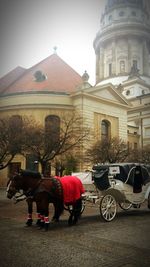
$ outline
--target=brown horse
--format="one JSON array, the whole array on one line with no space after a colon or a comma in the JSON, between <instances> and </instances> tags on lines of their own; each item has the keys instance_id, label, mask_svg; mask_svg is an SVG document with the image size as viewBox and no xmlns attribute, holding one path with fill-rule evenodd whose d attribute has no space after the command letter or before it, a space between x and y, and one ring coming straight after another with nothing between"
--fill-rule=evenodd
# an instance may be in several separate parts
<instances>
[{"instance_id":1,"label":"brown horse","mask_svg":"<svg viewBox=\"0 0 150 267\"><path fill-rule=\"evenodd\" d=\"M45 227L46 231L49 226L49 203L53 203L55 208L55 212L53 218L54 220L58 221L60 216L64 209L64 205L72 205L73 207L72 211L69 217L68 224L71 225L76 224L78 220L81 213L82 205L82 199L81 195L85 192L82 184L80 180L76 177L72 176L68 176L60 178L50 177L52 178L41 178L41 175L28 171L22 170L9 181L7 188L7 197L11 199L15 194L21 190L23 190L23 193L27 198L31 196L32 202L35 201L37 206L37 211L40 216L40 228Z\"/></svg>"}]
</instances>

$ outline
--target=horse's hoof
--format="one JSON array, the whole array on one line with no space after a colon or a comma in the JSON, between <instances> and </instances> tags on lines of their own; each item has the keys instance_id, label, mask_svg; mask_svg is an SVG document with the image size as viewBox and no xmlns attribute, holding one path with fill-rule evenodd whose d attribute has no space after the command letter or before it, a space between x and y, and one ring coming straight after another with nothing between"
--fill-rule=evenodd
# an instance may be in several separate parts
<instances>
[{"instance_id":1,"label":"horse's hoof","mask_svg":"<svg viewBox=\"0 0 150 267\"><path fill-rule=\"evenodd\" d=\"M40 226L41 222L40 219L37 219L36 224L36 226Z\"/></svg>"},{"instance_id":2,"label":"horse's hoof","mask_svg":"<svg viewBox=\"0 0 150 267\"><path fill-rule=\"evenodd\" d=\"M38 229L43 229L45 225L45 223L40 221L38 227L40 228Z\"/></svg>"},{"instance_id":3,"label":"horse's hoof","mask_svg":"<svg viewBox=\"0 0 150 267\"><path fill-rule=\"evenodd\" d=\"M27 219L26 226L30 227L28 226L32 226L33 219L32 221L32 219L29 219L28 221Z\"/></svg>"},{"instance_id":4,"label":"horse's hoof","mask_svg":"<svg viewBox=\"0 0 150 267\"><path fill-rule=\"evenodd\" d=\"M51 221L52 222L59 222L59 220L60 219L53 217Z\"/></svg>"},{"instance_id":5,"label":"horse's hoof","mask_svg":"<svg viewBox=\"0 0 150 267\"><path fill-rule=\"evenodd\" d=\"M49 230L49 223L45 223L44 230L47 231Z\"/></svg>"},{"instance_id":6,"label":"horse's hoof","mask_svg":"<svg viewBox=\"0 0 150 267\"><path fill-rule=\"evenodd\" d=\"M73 221L69 219L68 222L68 226L72 226L73 225Z\"/></svg>"}]
</instances>

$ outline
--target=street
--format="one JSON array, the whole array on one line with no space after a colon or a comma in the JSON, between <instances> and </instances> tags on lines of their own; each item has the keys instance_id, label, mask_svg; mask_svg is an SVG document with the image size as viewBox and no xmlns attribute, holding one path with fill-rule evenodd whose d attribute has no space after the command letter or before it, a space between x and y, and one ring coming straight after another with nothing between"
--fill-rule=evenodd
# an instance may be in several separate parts
<instances>
[{"instance_id":1,"label":"street","mask_svg":"<svg viewBox=\"0 0 150 267\"><path fill-rule=\"evenodd\" d=\"M10 200L6 198L4 189L0 189L0 266L3 267L41 267L51 266L64 267L95 267L99 266L112 267L150 267L150 212L147 208L146 203L139 209L132 209L128 211L118 210L116 218L111 222L107 223L102 220L99 213L99 207L94 204L90 207L87 205L80 220L76 226L68 227L67 223L68 213L67 211L64 212L59 223L54 223L50 225L50 230L47 232L39 230L34 224L32 227L25 227L26 213L27 206L25 201L15 204ZM50 205L50 218L52 217L53 207Z\"/></svg>"}]
</instances>

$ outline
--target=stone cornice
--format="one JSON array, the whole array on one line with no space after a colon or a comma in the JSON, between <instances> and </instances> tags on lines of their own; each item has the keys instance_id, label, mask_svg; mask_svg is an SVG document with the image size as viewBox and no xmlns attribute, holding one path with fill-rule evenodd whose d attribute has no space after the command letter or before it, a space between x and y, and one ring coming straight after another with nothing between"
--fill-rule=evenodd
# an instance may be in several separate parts
<instances>
[{"instance_id":1,"label":"stone cornice","mask_svg":"<svg viewBox=\"0 0 150 267\"><path fill-rule=\"evenodd\" d=\"M71 96L73 99L78 98L87 98L100 102L110 105L117 106L121 107L127 110L130 109L131 109L131 105L130 104L126 105L128 104L124 104L117 102L114 101L109 99L103 98L102 97L90 94L87 93L83 91L81 91L75 94L72 94Z\"/></svg>"},{"instance_id":2,"label":"stone cornice","mask_svg":"<svg viewBox=\"0 0 150 267\"><path fill-rule=\"evenodd\" d=\"M135 122L138 118L138 120L140 119L144 119L149 118L150 115L148 114L139 114L138 117L137 119L137 116L138 115L131 114L133 115L129 117L129 115L127 121L130 122L134 121L135 119Z\"/></svg>"},{"instance_id":3,"label":"stone cornice","mask_svg":"<svg viewBox=\"0 0 150 267\"><path fill-rule=\"evenodd\" d=\"M133 85L138 84L139 84L147 88L150 88L150 85L145 82L141 77L141 79L137 77L134 78L130 79L129 79L125 81L122 83L124 87Z\"/></svg>"},{"instance_id":4,"label":"stone cornice","mask_svg":"<svg viewBox=\"0 0 150 267\"><path fill-rule=\"evenodd\" d=\"M126 23L128 24L120 23L112 23L111 26L107 27L103 31L101 30L97 33L96 37L93 43L95 50L101 45L102 45L106 42L113 39L121 38L124 36L128 36L126 37L133 36L131 37L135 36L141 39L144 38L145 38L148 40L150 40L150 30L149 28L145 28L145 26L140 23Z\"/></svg>"},{"instance_id":5,"label":"stone cornice","mask_svg":"<svg viewBox=\"0 0 150 267\"><path fill-rule=\"evenodd\" d=\"M65 106L72 106L72 100L70 97L70 95L54 95L48 94L50 95L40 94L27 94L23 95L18 95L4 96L0 98L0 110L4 110L11 109L19 107L20 108L26 108L30 107L30 108L35 106L37 109L37 106L45 108L46 107L47 108L51 106L55 106L60 107Z\"/></svg>"},{"instance_id":6,"label":"stone cornice","mask_svg":"<svg viewBox=\"0 0 150 267\"><path fill-rule=\"evenodd\" d=\"M86 89L86 92L91 93L93 93L98 91L107 90L105 89L110 90L111 90L112 94L116 97L118 98L125 103L125 104L130 105L130 104L126 98L121 94L120 95L119 91L115 90L115 89L112 83L108 83L103 85L98 85L94 87L88 89L88 92Z\"/></svg>"},{"instance_id":7,"label":"stone cornice","mask_svg":"<svg viewBox=\"0 0 150 267\"><path fill-rule=\"evenodd\" d=\"M39 109L37 110L42 109L66 109L73 110L74 108L74 107L70 105L71 106L67 105L63 105L47 104L46 105L44 104L45 105L39 104L26 104L22 105L22 104L20 105L16 104L18 105L10 106L0 107L0 111L12 110L31 109Z\"/></svg>"},{"instance_id":8,"label":"stone cornice","mask_svg":"<svg viewBox=\"0 0 150 267\"><path fill-rule=\"evenodd\" d=\"M150 105L139 105L141 106L133 107L128 111L128 114L133 114L135 112L142 112L147 110L148 112L150 109ZM148 116L149 118L150 114L146 114L143 116Z\"/></svg>"}]
</instances>

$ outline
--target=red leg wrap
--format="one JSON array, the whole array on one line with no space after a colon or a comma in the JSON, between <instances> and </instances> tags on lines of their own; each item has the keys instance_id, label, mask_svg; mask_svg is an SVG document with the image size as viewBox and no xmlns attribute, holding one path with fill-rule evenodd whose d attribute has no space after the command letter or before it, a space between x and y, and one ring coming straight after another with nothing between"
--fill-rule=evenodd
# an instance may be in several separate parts
<instances>
[{"instance_id":1,"label":"red leg wrap","mask_svg":"<svg viewBox=\"0 0 150 267\"><path fill-rule=\"evenodd\" d=\"M49 223L49 217L44 217L44 221L45 223Z\"/></svg>"},{"instance_id":2,"label":"red leg wrap","mask_svg":"<svg viewBox=\"0 0 150 267\"><path fill-rule=\"evenodd\" d=\"M32 214L28 214L27 220L28 218L28 220L32 219Z\"/></svg>"}]
</instances>

